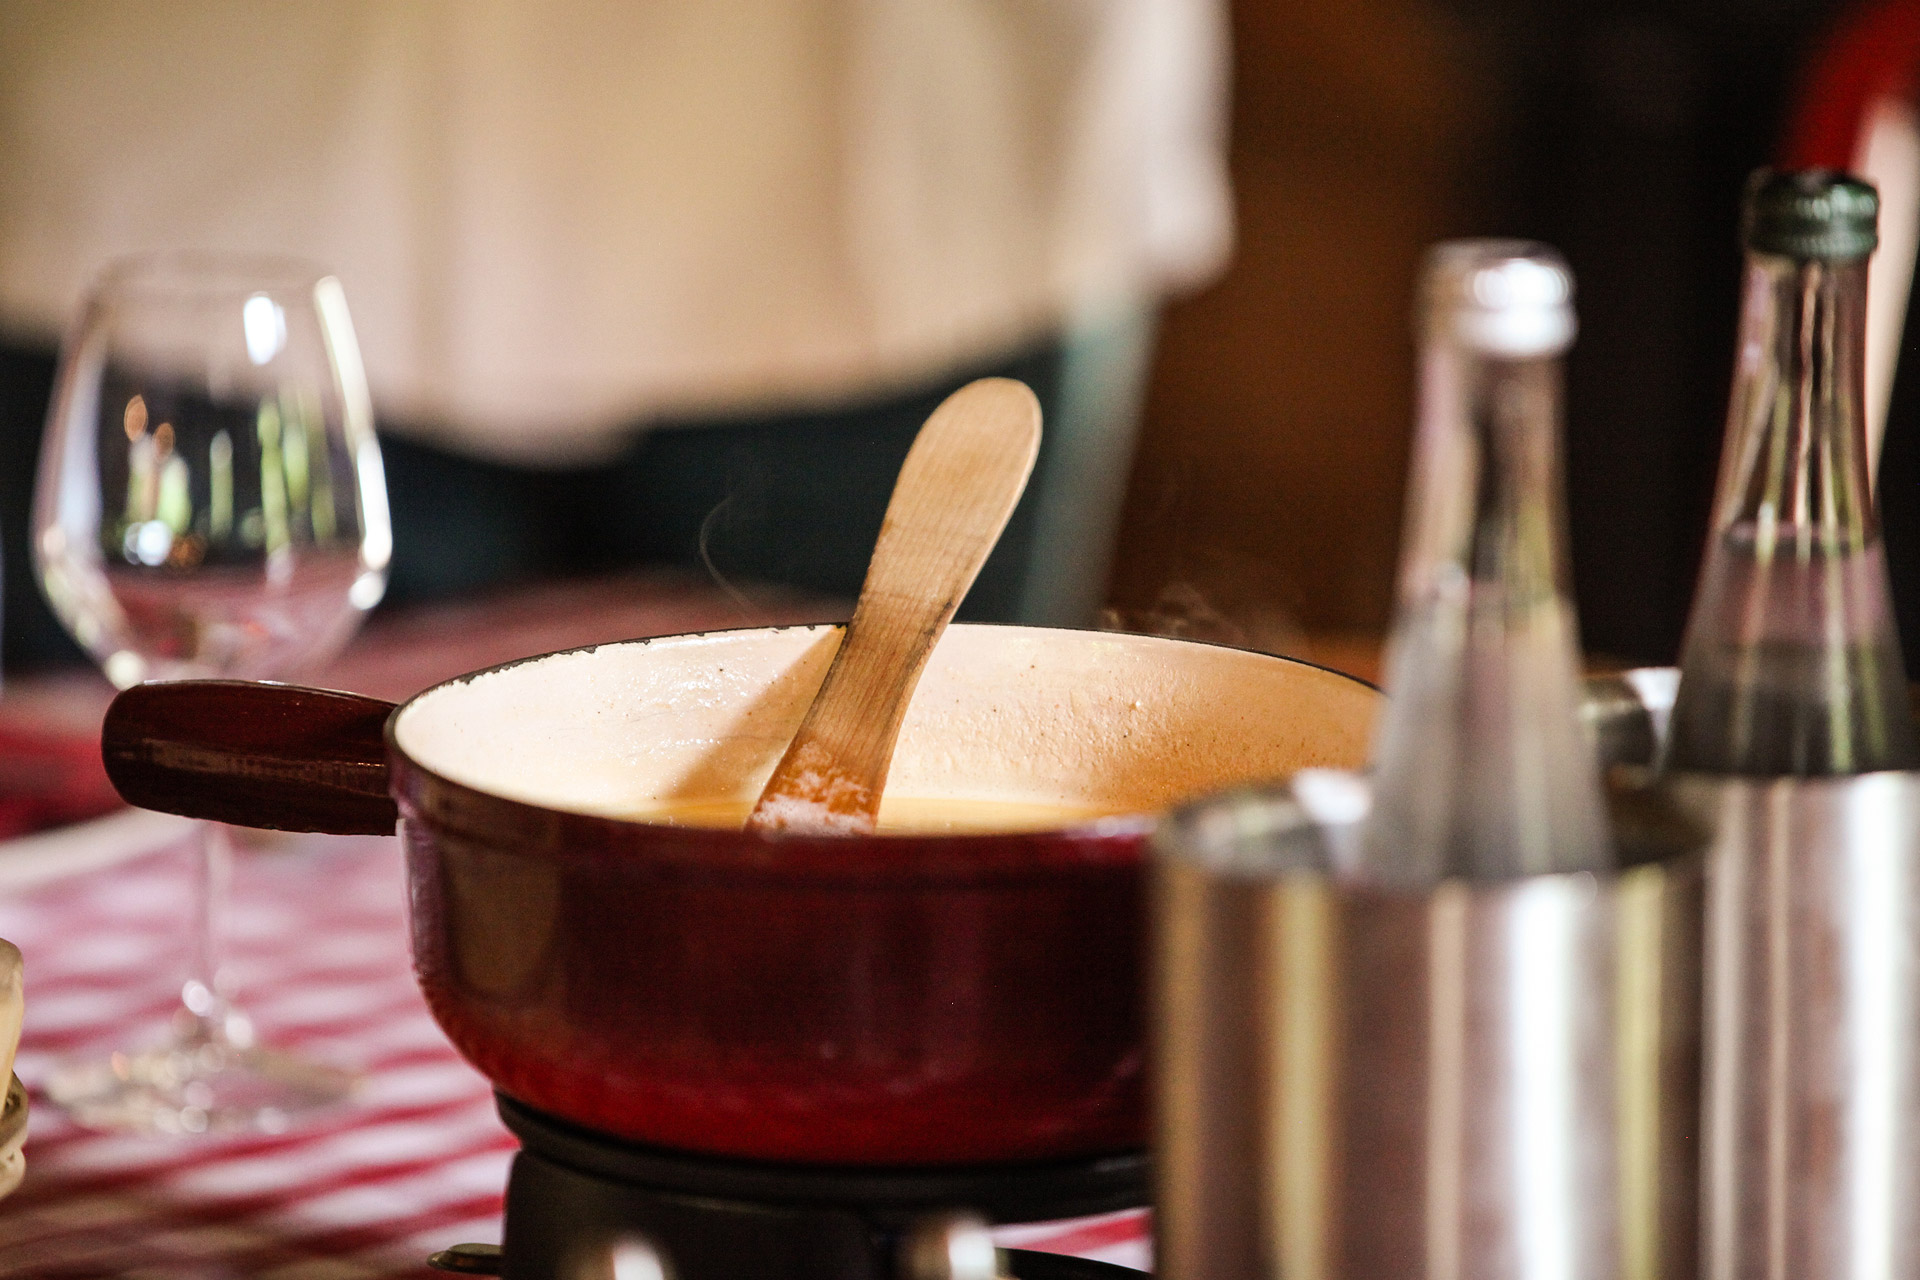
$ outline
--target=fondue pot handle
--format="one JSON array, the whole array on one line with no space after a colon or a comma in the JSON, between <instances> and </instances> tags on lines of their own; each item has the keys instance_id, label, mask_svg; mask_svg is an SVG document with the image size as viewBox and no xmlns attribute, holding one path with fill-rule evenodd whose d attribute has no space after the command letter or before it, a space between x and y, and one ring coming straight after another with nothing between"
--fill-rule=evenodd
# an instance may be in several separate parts
<instances>
[{"instance_id":1,"label":"fondue pot handle","mask_svg":"<svg viewBox=\"0 0 1920 1280\"><path fill-rule=\"evenodd\" d=\"M137 807L249 827L338 834L392 834L398 811L389 793L384 725L395 704L350 693L263 682L196 680L147 683L121 691L109 708L102 728L102 755L108 777L121 797Z\"/></svg>"}]
</instances>

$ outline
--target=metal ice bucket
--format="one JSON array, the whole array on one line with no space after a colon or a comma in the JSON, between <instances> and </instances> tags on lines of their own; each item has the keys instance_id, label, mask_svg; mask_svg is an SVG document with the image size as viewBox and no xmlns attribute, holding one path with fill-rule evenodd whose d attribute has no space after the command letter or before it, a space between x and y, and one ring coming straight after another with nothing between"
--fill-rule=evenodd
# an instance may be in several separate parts
<instances>
[{"instance_id":1,"label":"metal ice bucket","mask_svg":"<svg viewBox=\"0 0 1920 1280\"><path fill-rule=\"evenodd\" d=\"M1181 814L1161 837L1157 893L1162 1273L1172 1277L1704 1277L1708 1280L1920 1277L1920 772L1795 781L1676 776L1645 786L1676 683L1671 669L1590 680L1586 713L1612 773L1616 825L1630 869L1611 879L1544 878L1501 885L1450 884L1421 899L1370 897L1338 877L1339 829L1313 825L1285 792L1238 796Z\"/></svg>"},{"instance_id":2,"label":"metal ice bucket","mask_svg":"<svg viewBox=\"0 0 1920 1280\"><path fill-rule=\"evenodd\" d=\"M1681 810L1713 835L1706 862L1705 1070L1701 1215L1702 1275L1708 1280L1770 1280L1774 1277L1840 1277L1873 1280L1920 1276L1920 772L1884 772L1843 778L1772 780L1673 775L1662 784ZM1611 719L1619 736L1659 736L1671 700L1672 678L1657 671L1628 675L1647 712L1643 730L1628 713Z\"/></svg>"},{"instance_id":3,"label":"metal ice bucket","mask_svg":"<svg viewBox=\"0 0 1920 1280\"><path fill-rule=\"evenodd\" d=\"M1270 791L1225 797L1168 821L1156 859L1156 959L1160 1275L1179 1280L1371 1278L1599 1280L1692 1274L1699 886L1696 863L1650 864L1612 877L1549 875L1489 883L1451 882L1428 894L1394 894L1347 884L1329 862L1321 835L1289 794Z\"/></svg>"},{"instance_id":4,"label":"metal ice bucket","mask_svg":"<svg viewBox=\"0 0 1920 1280\"><path fill-rule=\"evenodd\" d=\"M1317 826L1290 790L1268 789L1225 796L1175 814L1156 839L1155 936L1159 1274L1174 1280L1254 1280L1401 1277L1431 1280L1596 1280L1693 1274L1700 886L1697 858L1650 862L1613 876L1569 875L1444 884L1429 893L1394 893L1358 885L1341 873L1339 831ZM1636 843L1684 854L1686 827L1646 795L1634 795L1621 825Z\"/></svg>"}]
</instances>

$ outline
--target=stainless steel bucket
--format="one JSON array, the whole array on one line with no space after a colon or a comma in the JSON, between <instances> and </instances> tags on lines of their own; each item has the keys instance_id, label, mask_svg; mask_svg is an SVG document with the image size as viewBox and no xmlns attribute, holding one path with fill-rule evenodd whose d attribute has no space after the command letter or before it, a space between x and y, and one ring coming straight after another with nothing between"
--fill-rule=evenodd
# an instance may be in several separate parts
<instances>
[{"instance_id":1,"label":"stainless steel bucket","mask_svg":"<svg viewBox=\"0 0 1920 1280\"><path fill-rule=\"evenodd\" d=\"M1706 856L1705 989L1701 1274L1711 1280L1835 1277L1875 1280L1920 1276L1920 772L1782 781L1669 774L1660 787L1697 826L1713 834ZM1677 679L1670 670L1653 669L1590 685L1589 709L1616 758L1651 755L1663 730Z\"/></svg>"},{"instance_id":2,"label":"stainless steel bucket","mask_svg":"<svg viewBox=\"0 0 1920 1280\"><path fill-rule=\"evenodd\" d=\"M1717 1280L1825 1277L1871 1280L1920 1277L1920 773L1880 773L1833 779L1774 781L1675 776L1667 784L1678 801L1715 832L1708 865L1705 1151L1701 1213L1706 1278Z\"/></svg>"},{"instance_id":3,"label":"stainless steel bucket","mask_svg":"<svg viewBox=\"0 0 1920 1280\"><path fill-rule=\"evenodd\" d=\"M1700 897L1697 861L1656 862L1610 877L1575 875L1443 884L1430 894L1389 893L1353 884L1338 873L1324 833L1285 789L1222 796L1174 815L1157 835L1154 891L1159 1274L1177 1280L1424 1278L1428 1280L1604 1280L1693 1274Z\"/></svg>"}]
</instances>

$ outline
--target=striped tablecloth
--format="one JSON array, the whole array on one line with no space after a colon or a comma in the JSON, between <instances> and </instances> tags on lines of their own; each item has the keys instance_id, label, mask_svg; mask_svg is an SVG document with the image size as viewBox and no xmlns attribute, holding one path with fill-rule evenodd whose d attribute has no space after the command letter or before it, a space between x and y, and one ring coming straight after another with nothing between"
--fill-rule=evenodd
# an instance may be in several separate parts
<instances>
[{"instance_id":1,"label":"striped tablecloth","mask_svg":"<svg viewBox=\"0 0 1920 1280\"><path fill-rule=\"evenodd\" d=\"M513 1141L500 1125L486 1083L456 1056L428 1015L412 980L406 947L404 878L396 840L306 837L243 853L236 868L229 954L236 989L266 1041L367 1073L355 1099L284 1135L230 1138L152 1138L89 1133L66 1121L38 1089L59 1059L145 1044L162 1036L176 998L191 869L184 849L170 850L0 902L0 932L22 948L28 972L27 1025L16 1069L34 1097L26 1181L12 1199L0 1203L0 1274L9 1277L359 1277L419 1275L427 1254L456 1240L498 1240L501 1197Z\"/></svg>"},{"instance_id":2,"label":"striped tablecloth","mask_svg":"<svg viewBox=\"0 0 1920 1280\"><path fill-rule=\"evenodd\" d=\"M365 1073L355 1098L283 1135L228 1138L135 1138L81 1131L53 1108L39 1088L59 1060L143 1045L161 1037L176 998L189 906L190 862L183 846L59 877L56 867L0 876L0 934L22 947L27 973L27 1023L17 1071L34 1095L25 1184L0 1206L0 1279L77 1280L81 1278L338 1280L430 1276L425 1256L456 1241L498 1242L503 1189L514 1142L498 1120L488 1085L455 1054L430 1018L412 979L406 941L404 873L395 839L258 836L236 861L228 946L232 984L265 1041ZM454 673L522 654L593 640L803 619L821 608L779 599L751 606L695 584L666 580L552 588L491 602L405 616L375 627L321 682L397 698ZM1003 1228L1002 1243L1147 1266L1145 1216L1133 1212L1068 1223ZM82 689L78 697L97 715L105 696Z\"/></svg>"}]
</instances>

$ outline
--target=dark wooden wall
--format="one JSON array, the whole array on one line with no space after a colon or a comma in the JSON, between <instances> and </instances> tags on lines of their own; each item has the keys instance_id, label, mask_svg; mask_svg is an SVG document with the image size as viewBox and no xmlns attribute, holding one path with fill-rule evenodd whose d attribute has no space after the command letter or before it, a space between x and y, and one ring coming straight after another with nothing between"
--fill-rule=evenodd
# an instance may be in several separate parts
<instances>
[{"instance_id":1,"label":"dark wooden wall","mask_svg":"<svg viewBox=\"0 0 1920 1280\"><path fill-rule=\"evenodd\" d=\"M1507 234L1542 238L1563 248L1578 278L1582 332L1569 366L1569 495L1575 580L1588 648L1633 661L1670 661L1685 617L1721 428L1736 296L1735 212L1743 174L1769 157L1797 66L1838 4L1819 0L1235 0L1234 172L1240 221L1238 257L1218 285L1168 310L1115 572L1112 596L1127 613L1203 608L1228 615L1249 642L1308 654L1329 635L1379 633L1388 621L1412 409L1411 293L1422 248L1442 235Z\"/></svg>"},{"instance_id":2,"label":"dark wooden wall","mask_svg":"<svg viewBox=\"0 0 1920 1280\"><path fill-rule=\"evenodd\" d=\"M1130 611L1149 610L1167 587L1196 587L1210 605L1254 622L1269 643L1285 631L1376 630L1387 620L1411 413L1411 287L1421 248L1446 228L1476 106L1459 73L1465 53L1454 26L1426 0L1292 0L1236 4L1233 157L1239 239L1236 260L1220 284L1168 311L1118 558L1114 598Z\"/></svg>"}]
</instances>

